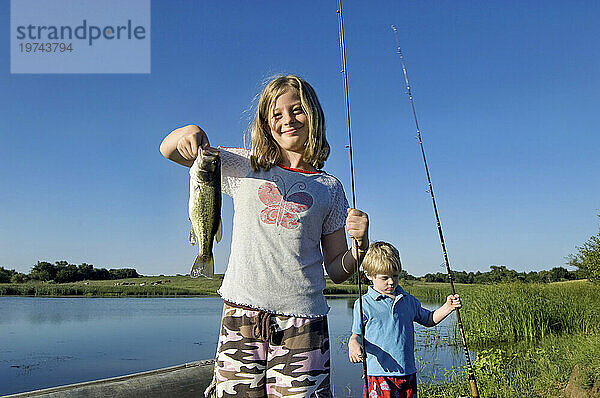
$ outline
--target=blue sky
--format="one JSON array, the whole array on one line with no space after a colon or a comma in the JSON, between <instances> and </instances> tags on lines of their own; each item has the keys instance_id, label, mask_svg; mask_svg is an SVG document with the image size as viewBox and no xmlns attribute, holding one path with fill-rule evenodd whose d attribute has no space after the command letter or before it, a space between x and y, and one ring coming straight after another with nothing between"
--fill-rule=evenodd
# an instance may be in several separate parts
<instances>
[{"instance_id":1,"label":"blue sky","mask_svg":"<svg viewBox=\"0 0 600 398\"><path fill-rule=\"evenodd\" d=\"M600 100L600 51L598 47L600 3L592 1L344 1L344 12L358 206L371 216L371 240L388 240L399 247L404 267L412 275L441 271L442 257L412 116L390 25L395 24L399 30L452 267L469 271L487 271L490 265L504 265L523 272L564 265L564 258L598 230L600 147L598 104ZM188 176L186 169L164 159L157 150L161 140L172 129L192 122L206 129L213 145L239 146L250 119L254 98L269 75L289 72L303 75L315 88L324 108L332 154L324 168L343 182L350 201L346 122L336 1L294 3L262 1L152 1L151 74L10 74L8 27L1 42L0 85L1 184L0 207L0 266L26 272L39 260L93 263L96 267L135 267L141 274L187 274L197 250L186 241L190 227L187 214ZM224 240L215 247L216 272L225 271L231 234L232 206L228 198L223 208ZM10 27L9 1L0 2L0 22Z\"/></svg>"}]
</instances>

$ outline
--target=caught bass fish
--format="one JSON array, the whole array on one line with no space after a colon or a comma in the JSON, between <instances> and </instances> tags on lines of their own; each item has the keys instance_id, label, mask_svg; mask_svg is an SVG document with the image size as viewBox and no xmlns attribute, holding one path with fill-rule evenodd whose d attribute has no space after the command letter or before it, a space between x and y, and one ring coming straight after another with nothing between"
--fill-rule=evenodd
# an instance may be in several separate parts
<instances>
[{"instance_id":1,"label":"caught bass fish","mask_svg":"<svg viewBox=\"0 0 600 398\"><path fill-rule=\"evenodd\" d=\"M190 276L195 278L201 275L211 279L214 275L214 263L212 250L214 239L219 242L222 236L221 213L221 164L219 151L211 148L207 149L198 148L200 152L190 172L189 216L191 221L190 242L193 245L197 243L199 252L191 268Z\"/></svg>"}]
</instances>

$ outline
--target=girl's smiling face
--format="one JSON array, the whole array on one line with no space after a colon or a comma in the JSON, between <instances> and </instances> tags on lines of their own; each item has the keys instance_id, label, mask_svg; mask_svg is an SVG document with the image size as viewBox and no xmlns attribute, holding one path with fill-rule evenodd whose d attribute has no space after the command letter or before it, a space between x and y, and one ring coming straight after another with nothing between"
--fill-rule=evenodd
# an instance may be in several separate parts
<instances>
[{"instance_id":1,"label":"girl's smiling face","mask_svg":"<svg viewBox=\"0 0 600 398\"><path fill-rule=\"evenodd\" d=\"M283 152L303 153L308 136L308 119L302 107L302 103L298 94L294 89L287 88L277 97L272 105L269 121L269 129L273 138L277 143Z\"/></svg>"}]
</instances>

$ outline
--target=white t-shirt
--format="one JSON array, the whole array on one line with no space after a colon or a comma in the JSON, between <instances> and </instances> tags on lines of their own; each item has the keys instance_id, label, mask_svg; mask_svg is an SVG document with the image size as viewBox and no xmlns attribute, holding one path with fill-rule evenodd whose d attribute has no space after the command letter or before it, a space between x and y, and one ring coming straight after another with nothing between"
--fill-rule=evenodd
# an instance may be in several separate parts
<instances>
[{"instance_id":1,"label":"white t-shirt","mask_svg":"<svg viewBox=\"0 0 600 398\"><path fill-rule=\"evenodd\" d=\"M253 171L250 165L249 150L234 148L221 148L221 160L222 192L232 197L234 205L233 233L230 258L222 285L218 292L224 300L281 315L308 317L325 316L329 308L323 295L325 284L323 265L323 257L320 246L321 237L334 232L345 226L348 205L342 185L336 178L324 172L308 172L276 166L267 171ZM193 176L195 164L190 171Z\"/></svg>"}]
</instances>

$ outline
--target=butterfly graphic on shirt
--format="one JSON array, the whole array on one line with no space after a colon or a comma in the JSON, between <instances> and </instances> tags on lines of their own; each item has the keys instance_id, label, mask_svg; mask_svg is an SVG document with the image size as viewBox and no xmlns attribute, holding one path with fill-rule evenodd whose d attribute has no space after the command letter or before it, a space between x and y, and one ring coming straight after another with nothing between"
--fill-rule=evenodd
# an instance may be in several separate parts
<instances>
[{"instance_id":1,"label":"butterfly graphic on shirt","mask_svg":"<svg viewBox=\"0 0 600 398\"><path fill-rule=\"evenodd\" d=\"M285 188L285 183L283 179L275 175L272 180L281 184L283 188L283 194L277 184L270 182L266 182L259 186L258 191L258 196L261 202L267 206L260 212L260 220L266 224L274 224L289 229L294 229L298 227L299 223L299 214L307 211L313 204L313 197L308 193L302 190L306 189L306 184L302 182L296 182L287 191Z\"/></svg>"}]
</instances>

